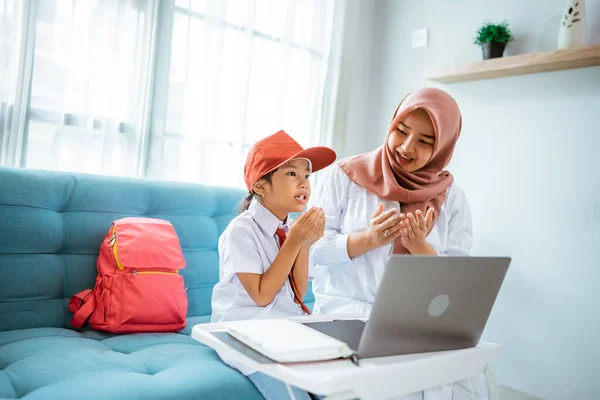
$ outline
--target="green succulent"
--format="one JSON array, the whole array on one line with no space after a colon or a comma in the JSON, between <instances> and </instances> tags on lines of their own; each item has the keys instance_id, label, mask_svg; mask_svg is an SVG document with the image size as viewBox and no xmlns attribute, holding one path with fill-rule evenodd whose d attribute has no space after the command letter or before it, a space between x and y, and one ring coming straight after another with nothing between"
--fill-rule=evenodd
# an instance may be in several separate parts
<instances>
[{"instance_id":1,"label":"green succulent","mask_svg":"<svg viewBox=\"0 0 600 400\"><path fill-rule=\"evenodd\" d=\"M487 21L479 28L474 44L479 45L485 43L489 43L493 42L506 44L514 39L513 38L507 22L503 21L504 22L498 24Z\"/></svg>"}]
</instances>

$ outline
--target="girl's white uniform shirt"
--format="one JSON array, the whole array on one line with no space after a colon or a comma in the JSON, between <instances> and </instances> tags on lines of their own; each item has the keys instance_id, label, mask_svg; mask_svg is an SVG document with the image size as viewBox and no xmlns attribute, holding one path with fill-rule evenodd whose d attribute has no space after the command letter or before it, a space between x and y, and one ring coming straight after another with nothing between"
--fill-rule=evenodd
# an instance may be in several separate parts
<instances>
[{"instance_id":1,"label":"girl's white uniform shirt","mask_svg":"<svg viewBox=\"0 0 600 400\"><path fill-rule=\"evenodd\" d=\"M371 218L381 201L387 210L395 207L402 211L399 203L382 199L353 182L339 166L336 162L320 174L317 188L311 197L309 206L318 206L324 209L326 220L325 235L311 247L311 254L314 265L313 289L315 296L314 313L362 312L369 314L382 278L385 267L392 254L393 242L352 259L348 257L347 246L348 236L352 233L369 228ZM455 183L447 189L446 197L434 226L427 237L427 241L441 255L463 256L468 254L472 245L472 222L470 209L465 194Z\"/></svg>"},{"instance_id":2,"label":"girl's white uniform shirt","mask_svg":"<svg viewBox=\"0 0 600 400\"><path fill-rule=\"evenodd\" d=\"M276 229L281 228L288 232L288 225L284 224L258 201L252 200L249 208L231 221L219 239L218 248L220 260L219 281L213 289L211 322L265 318L272 318L301 315L305 314L300 306L294 302L294 294L288 279L284 284L272 302L264 307L257 305L244 288L236 274L241 273L264 274L274 262L279 250L279 239L276 235ZM309 262L309 276L311 270Z\"/></svg>"}]
</instances>

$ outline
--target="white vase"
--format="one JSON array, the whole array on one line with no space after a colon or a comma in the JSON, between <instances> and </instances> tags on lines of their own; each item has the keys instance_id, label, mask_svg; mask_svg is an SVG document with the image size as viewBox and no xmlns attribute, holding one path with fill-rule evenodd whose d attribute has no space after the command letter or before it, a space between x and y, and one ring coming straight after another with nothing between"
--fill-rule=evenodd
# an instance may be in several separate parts
<instances>
[{"instance_id":1,"label":"white vase","mask_svg":"<svg viewBox=\"0 0 600 400\"><path fill-rule=\"evenodd\" d=\"M576 47L586 45L586 13L585 0L566 0L565 8L561 16L561 19L558 38L558 48L561 49Z\"/></svg>"}]
</instances>

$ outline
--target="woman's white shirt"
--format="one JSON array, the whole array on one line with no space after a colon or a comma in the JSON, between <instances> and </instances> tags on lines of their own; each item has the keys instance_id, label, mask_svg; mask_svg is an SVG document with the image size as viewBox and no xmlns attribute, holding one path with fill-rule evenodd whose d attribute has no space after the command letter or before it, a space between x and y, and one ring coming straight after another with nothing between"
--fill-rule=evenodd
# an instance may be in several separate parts
<instances>
[{"instance_id":1,"label":"woman's white shirt","mask_svg":"<svg viewBox=\"0 0 600 400\"><path fill-rule=\"evenodd\" d=\"M339 166L338 162L320 173L308 206L317 206L323 208L326 218L325 234L311 249L311 256L314 267L313 289L315 297L314 313L363 312L369 314L374 300L386 265L392 254L393 243L375 249L352 259L348 257L347 246L348 236L352 233L369 228L370 221L380 202L384 204L385 210L396 207L403 212L399 203L382 199L353 182ZM470 209L465 194L455 183L447 189L446 197L434 226L427 237L427 242L442 256L464 256L470 252L472 244L472 222Z\"/></svg>"}]
</instances>

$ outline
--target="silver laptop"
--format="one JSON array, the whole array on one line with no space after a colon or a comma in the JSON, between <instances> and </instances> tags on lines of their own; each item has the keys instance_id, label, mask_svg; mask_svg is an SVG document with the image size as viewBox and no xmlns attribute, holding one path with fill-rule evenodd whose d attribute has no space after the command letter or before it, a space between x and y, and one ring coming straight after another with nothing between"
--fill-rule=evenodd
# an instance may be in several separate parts
<instances>
[{"instance_id":1,"label":"silver laptop","mask_svg":"<svg viewBox=\"0 0 600 400\"><path fill-rule=\"evenodd\" d=\"M305 324L311 327L345 342L355 351L357 359L468 348L478 344L511 261L509 257L465 257L393 255L387 265L368 321L340 320Z\"/></svg>"}]
</instances>

